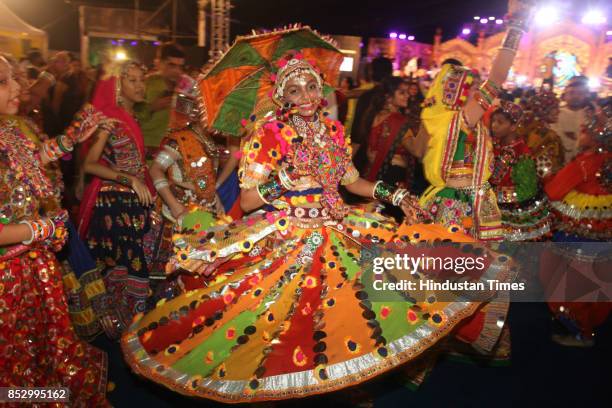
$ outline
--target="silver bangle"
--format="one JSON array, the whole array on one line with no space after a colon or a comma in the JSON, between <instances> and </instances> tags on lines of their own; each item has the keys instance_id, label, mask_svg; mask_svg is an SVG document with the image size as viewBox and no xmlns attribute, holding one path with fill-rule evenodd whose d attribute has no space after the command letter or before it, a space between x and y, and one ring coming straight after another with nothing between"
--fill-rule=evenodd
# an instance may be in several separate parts
<instances>
[{"instance_id":1,"label":"silver bangle","mask_svg":"<svg viewBox=\"0 0 612 408\"><path fill-rule=\"evenodd\" d=\"M26 245L30 245L33 241L35 237L35 233L30 222L26 221L20 221L19 224L23 224L27 225L31 233L31 238L28 240L26 240L22 241L22 244Z\"/></svg>"},{"instance_id":2,"label":"silver bangle","mask_svg":"<svg viewBox=\"0 0 612 408\"><path fill-rule=\"evenodd\" d=\"M160 179L158 179L154 181L154 188L159 192L160 190L169 186L168 180L164 178Z\"/></svg>"},{"instance_id":3,"label":"silver bangle","mask_svg":"<svg viewBox=\"0 0 612 408\"><path fill-rule=\"evenodd\" d=\"M165 172L175 161L174 158L172 158L170 154L164 151L160 151L157 155L155 159L155 162L159 164Z\"/></svg>"},{"instance_id":4,"label":"silver bangle","mask_svg":"<svg viewBox=\"0 0 612 408\"><path fill-rule=\"evenodd\" d=\"M399 206L402 201L409 193L407 189L399 189L397 190L396 190L392 197L392 204L395 206Z\"/></svg>"},{"instance_id":5,"label":"silver bangle","mask_svg":"<svg viewBox=\"0 0 612 408\"><path fill-rule=\"evenodd\" d=\"M378 184L382 183L382 180L378 180L374 185L372 192L372 198L374 199L378 199L375 196L375 194Z\"/></svg>"},{"instance_id":6,"label":"silver bangle","mask_svg":"<svg viewBox=\"0 0 612 408\"><path fill-rule=\"evenodd\" d=\"M292 190L295 185L291 179L287 174L285 169L283 168L278 172L279 179L284 188L288 190Z\"/></svg>"}]
</instances>

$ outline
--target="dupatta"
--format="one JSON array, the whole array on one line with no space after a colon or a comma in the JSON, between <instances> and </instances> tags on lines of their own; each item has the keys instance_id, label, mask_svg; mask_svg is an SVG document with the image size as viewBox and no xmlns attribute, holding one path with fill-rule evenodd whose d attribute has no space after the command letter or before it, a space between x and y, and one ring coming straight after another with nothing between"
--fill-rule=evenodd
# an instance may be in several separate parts
<instances>
[{"instance_id":1,"label":"dupatta","mask_svg":"<svg viewBox=\"0 0 612 408\"><path fill-rule=\"evenodd\" d=\"M103 113L107 118L116 120L115 127L121 127L134 143L141 157L142 163L145 163L145 155L144 140L139 126L135 119L124 109L117 102L119 88L117 83L119 77L113 76L109 78L101 80L97 84L92 103L94 107ZM102 180L98 177L93 177L90 183L85 190L79 210L78 221L78 232L81 238L85 239L88 231L89 224L95 203L102 185ZM145 183L154 196L155 191L148 171L145 171ZM81 146L81 151L84 157L90 147L90 143ZM99 163L110 168L110 163L100 157Z\"/></svg>"}]
</instances>

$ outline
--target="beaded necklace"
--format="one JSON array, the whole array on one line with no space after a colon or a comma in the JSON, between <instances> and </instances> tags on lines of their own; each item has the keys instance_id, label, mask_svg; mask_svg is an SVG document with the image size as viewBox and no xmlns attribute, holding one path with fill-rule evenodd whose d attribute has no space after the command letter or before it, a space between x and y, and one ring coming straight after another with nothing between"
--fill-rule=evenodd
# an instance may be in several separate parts
<instances>
[{"instance_id":1,"label":"beaded necklace","mask_svg":"<svg viewBox=\"0 0 612 408\"><path fill-rule=\"evenodd\" d=\"M298 142L291 145L288 157L290 157L299 174L307 174L313 177L323 188L320 201L324 208L328 209L332 218L337 219L343 218L347 211L343 201L338 191L338 186L350 163L350 158L347 150L343 142L343 129L330 120L321 121L319 117L315 115L315 120L309 123L303 118L294 114L289 120L300 137Z\"/></svg>"},{"instance_id":2,"label":"beaded necklace","mask_svg":"<svg viewBox=\"0 0 612 408\"><path fill-rule=\"evenodd\" d=\"M16 120L11 119L2 121L0 128L0 150L4 151L8 157L9 161L8 166L12 171L16 179L16 185L24 185L28 186L35 196L40 198L47 197L51 197L55 194L55 190L46 176L40 159L40 155L36 144L26 136L21 130Z\"/></svg>"}]
</instances>

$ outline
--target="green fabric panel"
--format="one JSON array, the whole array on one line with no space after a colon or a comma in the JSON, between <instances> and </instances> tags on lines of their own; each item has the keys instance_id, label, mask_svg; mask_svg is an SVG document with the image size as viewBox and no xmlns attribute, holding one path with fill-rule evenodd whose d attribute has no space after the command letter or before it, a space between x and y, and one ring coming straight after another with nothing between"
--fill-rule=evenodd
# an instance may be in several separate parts
<instances>
[{"instance_id":1,"label":"green fabric panel","mask_svg":"<svg viewBox=\"0 0 612 408\"><path fill-rule=\"evenodd\" d=\"M231 47L231 49L223 56L221 60L207 76L208 77L213 76L227 69L245 66L257 66L266 62L257 51L247 42L239 42Z\"/></svg>"},{"instance_id":2,"label":"green fabric panel","mask_svg":"<svg viewBox=\"0 0 612 408\"><path fill-rule=\"evenodd\" d=\"M419 320L414 324L409 323L407 319L407 312L412 304L406 301L390 301L388 302L372 302L372 310L376 313L378 321L382 330L382 334L388 342L392 341L404 336L412 333L425 322L419 317ZM380 311L383 306L387 306L391 308L391 314L385 319L380 318Z\"/></svg>"},{"instance_id":3,"label":"green fabric panel","mask_svg":"<svg viewBox=\"0 0 612 408\"><path fill-rule=\"evenodd\" d=\"M258 90L260 86L260 79L263 74L263 70L247 78L241 83L227 96L212 126L216 130L234 136L240 136L242 127L240 121L250 116L255 106Z\"/></svg>"},{"instance_id":4,"label":"green fabric panel","mask_svg":"<svg viewBox=\"0 0 612 408\"><path fill-rule=\"evenodd\" d=\"M281 58L287 51L294 50L298 51L307 48L322 48L337 51L337 48L328 43L312 32L307 30L302 30L284 35L273 55L273 61Z\"/></svg>"},{"instance_id":5,"label":"green fabric panel","mask_svg":"<svg viewBox=\"0 0 612 408\"><path fill-rule=\"evenodd\" d=\"M464 159L465 151L465 143L467 136L465 132L461 131L458 137L458 139L455 153L452 160L459 161Z\"/></svg>"},{"instance_id":6,"label":"green fabric panel","mask_svg":"<svg viewBox=\"0 0 612 408\"><path fill-rule=\"evenodd\" d=\"M245 328L255 323L258 313L253 311L244 311L234 319L212 332L208 338L175 363L172 368L182 373L193 375L209 376L218 365L220 364L230 355L232 347L237 344L237 338L242 335ZM235 328L235 335L234 340L228 340L225 336L227 330L232 327ZM203 362L209 350L214 352L213 361L210 365Z\"/></svg>"},{"instance_id":7,"label":"green fabric panel","mask_svg":"<svg viewBox=\"0 0 612 408\"><path fill-rule=\"evenodd\" d=\"M340 261L343 266L347 268L346 272L349 280L353 279L357 273L360 269L360 265L352 258L348 256L347 251L340 244L340 240L334 232L330 237L333 244L337 246L337 250L339 254ZM355 254L356 257L359 254Z\"/></svg>"},{"instance_id":8,"label":"green fabric panel","mask_svg":"<svg viewBox=\"0 0 612 408\"><path fill-rule=\"evenodd\" d=\"M274 290L263 300L255 310L246 310L221 327L212 332L208 338L192 350L185 356L174 364L172 367L181 372L192 375L196 375L209 376L215 368L225 360L230 355L232 347L237 344L237 338L243 334L244 330L247 326L254 325L258 316L262 314L266 309L266 305L274 298L276 292ZM230 341L225 338L226 331L233 326L236 331L235 340ZM205 357L208 351L214 351L212 363L208 365L203 363Z\"/></svg>"},{"instance_id":9,"label":"green fabric panel","mask_svg":"<svg viewBox=\"0 0 612 408\"><path fill-rule=\"evenodd\" d=\"M182 223L182 227L186 229L194 229L194 225L200 224L200 228L196 231L202 231L208 229L213 224L215 220L211 212L199 210L198 211L188 212L183 218Z\"/></svg>"}]
</instances>

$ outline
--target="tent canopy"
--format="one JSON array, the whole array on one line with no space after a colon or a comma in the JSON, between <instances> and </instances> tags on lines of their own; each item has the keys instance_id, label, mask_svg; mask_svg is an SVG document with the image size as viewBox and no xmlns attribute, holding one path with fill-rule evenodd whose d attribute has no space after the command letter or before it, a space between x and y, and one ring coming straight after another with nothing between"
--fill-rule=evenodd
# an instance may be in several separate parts
<instances>
[{"instance_id":1,"label":"tent canopy","mask_svg":"<svg viewBox=\"0 0 612 408\"><path fill-rule=\"evenodd\" d=\"M23 56L29 50L26 48L39 48L42 52L45 56L48 48L48 40L46 32L30 25L24 21L18 16L10 10L10 8L0 1L0 50L6 52L10 53L17 57Z\"/></svg>"}]
</instances>

